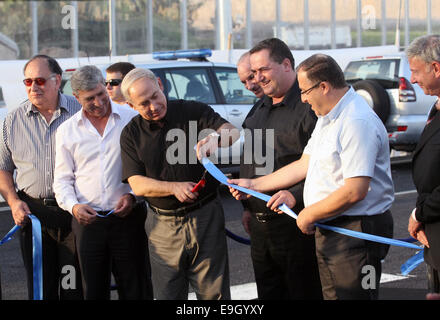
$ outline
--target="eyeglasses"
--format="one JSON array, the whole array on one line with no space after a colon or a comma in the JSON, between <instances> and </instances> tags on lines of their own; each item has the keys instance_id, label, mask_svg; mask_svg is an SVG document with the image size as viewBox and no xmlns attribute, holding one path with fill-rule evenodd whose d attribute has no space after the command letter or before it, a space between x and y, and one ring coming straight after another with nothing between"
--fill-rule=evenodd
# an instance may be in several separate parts
<instances>
[{"instance_id":1,"label":"eyeglasses","mask_svg":"<svg viewBox=\"0 0 440 320\"><path fill-rule=\"evenodd\" d=\"M31 78L27 78L23 80L24 85L28 87L32 86L32 85L34 81L38 86L43 86L47 81L48 80L54 77L57 74L51 74L48 78L38 77L33 79Z\"/></svg>"},{"instance_id":2,"label":"eyeglasses","mask_svg":"<svg viewBox=\"0 0 440 320\"><path fill-rule=\"evenodd\" d=\"M312 91L314 89L318 87L321 83L321 81L317 83L308 89L304 90L300 92L301 95L305 95Z\"/></svg>"},{"instance_id":3,"label":"eyeglasses","mask_svg":"<svg viewBox=\"0 0 440 320\"><path fill-rule=\"evenodd\" d=\"M121 81L122 83L122 79L112 79L108 81L105 81L105 84L106 86L109 85L113 87L113 86L117 86L120 85Z\"/></svg>"}]
</instances>

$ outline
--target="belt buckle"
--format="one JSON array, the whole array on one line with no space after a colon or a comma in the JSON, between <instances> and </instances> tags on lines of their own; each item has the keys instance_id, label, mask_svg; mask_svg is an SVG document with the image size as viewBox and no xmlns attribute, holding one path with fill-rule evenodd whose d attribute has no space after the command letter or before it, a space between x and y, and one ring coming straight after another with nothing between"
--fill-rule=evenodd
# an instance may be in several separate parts
<instances>
[{"instance_id":1,"label":"belt buckle","mask_svg":"<svg viewBox=\"0 0 440 320\"><path fill-rule=\"evenodd\" d=\"M255 218L256 216L257 221L261 223L266 223L267 221L264 217L264 216L257 213L256 212Z\"/></svg>"},{"instance_id":2,"label":"belt buckle","mask_svg":"<svg viewBox=\"0 0 440 320\"><path fill-rule=\"evenodd\" d=\"M55 199L45 198L43 200L43 205L46 206L56 207L57 205L57 203Z\"/></svg>"}]
</instances>

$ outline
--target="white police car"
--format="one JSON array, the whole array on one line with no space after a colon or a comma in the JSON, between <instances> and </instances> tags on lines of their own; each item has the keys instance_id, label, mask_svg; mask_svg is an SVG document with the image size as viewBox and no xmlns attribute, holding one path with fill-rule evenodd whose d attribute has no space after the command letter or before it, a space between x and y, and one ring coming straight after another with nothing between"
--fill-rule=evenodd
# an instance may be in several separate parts
<instances>
[{"instance_id":1,"label":"white police car","mask_svg":"<svg viewBox=\"0 0 440 320\"><path fill-rule=\"evenodd\" d=\"M155 61L143 63L134 63L136 67L147 68L153 71L161 80L164 86L164 92L169 100L180 99L201 101L209 105L225 119L240 129L244 120L257 99L254 94L246 89L239 78L234 64L208 62L207 57L211 56L211 49L198 49L196 50L182 50L152 53ZM222 150L220 156L222 164L227 164L223 171L235 173L238 171L238 166L241 149L241 143L236 143L232 149L232 156L228 150ZM69 79L75 69L68 69L63 74L62 91L66 94L72 94ZM105 70L110 64L98 66L105 75ZM184 62L178 59L187 59Z\"/></svg>"}]
</instances>

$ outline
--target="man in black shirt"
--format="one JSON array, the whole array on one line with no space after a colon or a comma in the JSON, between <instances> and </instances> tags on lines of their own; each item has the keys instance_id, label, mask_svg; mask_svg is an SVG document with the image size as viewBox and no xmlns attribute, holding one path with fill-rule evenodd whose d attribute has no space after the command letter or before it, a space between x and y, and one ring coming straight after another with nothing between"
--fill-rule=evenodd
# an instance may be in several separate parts
<instances>
[{"instance_id":1,"label":"man in black shirt","mask_svg":"<svg viewBox=\"0 0 440 320\"><path fill-rule=\"evenodd\" d=\"M250 64L256 80L264 92L263 102L244 123L246 130L244 149L239 175L243 178L253 178L268 174L300 158L316 123L316 117L309 105L301 102L301 93L298 86L292 53L285 43L278 39L274 38L262 41L250 50ZM298 228L295 220L284 214L277 214L266 207L266 203L256 198L249 198L243 202L244 208L252 213L250 222L251 252L259 299L322 299L320 282L315 252L314 238L303 234ZM298 213L304 208L302 199L303 182L290 187L289 191L295 196L296 204L293 210ZM266 150L266 155L258 155L258 150ZM260 156L265 156L265 163L261 162ZM253 159L250 163L245 159Z\"/></svg>"},{"instance_id":2,"label":"man in black shirt","mask_svg":"<svg viewBox=\"0 0 440 320\"><path fill-rule=\"evenodd\" d=\"M202 155L211 153L219 146L230 146L239 136L238 130L221 117L208 105L194 101L177 100L167 101L163 92L163 85L150 70L137 68L128 73L122 83L122 91L129 105L140 113L123 130L121 136L121 153L123 165L123 181L128 182L136 195L145 197L149 204L149 210L145 227L148 234L154 296L158 299L188 299L188 281L194 289L199 299L230 299L228 264L223 209L217 195L218 183L207 173L205 186L199 190L194 190L198 180L203 176L204 168L198 161L193 148L199 137L210 128L211 133L199 142L198 147Z\"/></svg>"}]
</instances>

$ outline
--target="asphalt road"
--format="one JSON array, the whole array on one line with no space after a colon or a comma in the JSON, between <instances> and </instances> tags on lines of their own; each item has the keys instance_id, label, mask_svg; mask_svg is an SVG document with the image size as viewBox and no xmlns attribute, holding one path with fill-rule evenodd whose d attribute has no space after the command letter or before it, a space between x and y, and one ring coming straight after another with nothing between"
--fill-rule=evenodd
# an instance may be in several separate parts
<instances>
[{"instance_id":1,"label":"asphalt road","mask_svg":"<svg viewBox=\"0 0 440 320\"><path fill-rule=\"evenodd\" d=\"M400 265L414 254L415 250L406 248L392 247L383 263L383 273L380 300L421 300L425 299L427 285L426 268L423 264L413 271L409 277L400 276ZM18 239L14 239L0 247L0 269L2 284L2 294L4 300L26 300L27 294L24 269L20 252ZM410 164L406 162L393 164L392 173L395 186L396 198L392 210L394 221L394 238L408 238L407 223L409 215L415 203L416 195L411 177ZM231 281L231 287L255 282L250 255L250 247L228 238L228 244ZM221 193L226 219L226 226L228 230L244 238L248 238L241 225L241 204L230 196L226 188L222 188ZM10 211L6 208L0 208L0 237L6 234L13 225Z\"/></svg>"}]
</instances>

